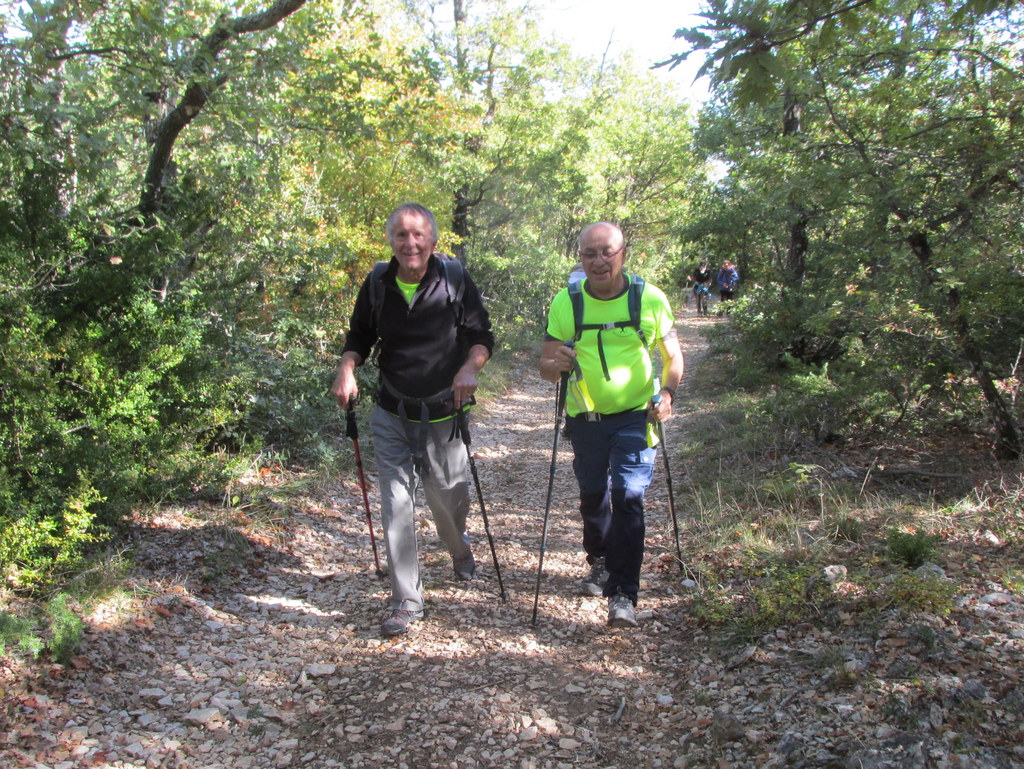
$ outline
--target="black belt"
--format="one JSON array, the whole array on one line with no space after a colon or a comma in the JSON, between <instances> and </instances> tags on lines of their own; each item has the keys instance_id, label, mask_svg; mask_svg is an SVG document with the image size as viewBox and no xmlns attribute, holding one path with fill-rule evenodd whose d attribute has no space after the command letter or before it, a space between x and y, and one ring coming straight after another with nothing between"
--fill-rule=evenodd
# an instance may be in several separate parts
<instances>
[{"instance_id":1,"label":"black belt","mask_svg":"<svg viewBox=\"0 0 1024 769\"><path fill-rule=\"evenodd\" d=\"M582 419L593 422L598 422L630 413L642 411L644 407L635 407L637 408L628 409L618 412L612 413L582 412L574 416L567 417L570 419Z\"/></svg>"},{"instance_id":2,"label":"black belt","mask_svg":"<svg viewBox=\"0 0 1024 769\"><path fill-rule=\"evenodd\" d=\"M429 473L429 464L426 457L426 439L431 407L451 402L452 414L454 414L454 392L449 389L424 398L410 398L397 391L381 374L377 397L377 403L383 407L381 396L386 393L397 402L397 415L405 422L418 422L417 436L412 452L414 468L422 475ZM452 434L448 441L454 440L457 421L453 420Z\"/></svg>"}]
</instances>

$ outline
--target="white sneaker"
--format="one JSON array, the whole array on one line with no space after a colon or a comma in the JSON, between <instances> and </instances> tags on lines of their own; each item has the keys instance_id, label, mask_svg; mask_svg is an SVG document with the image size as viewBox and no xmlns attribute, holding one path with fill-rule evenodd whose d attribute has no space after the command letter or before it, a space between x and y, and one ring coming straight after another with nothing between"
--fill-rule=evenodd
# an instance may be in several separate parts
<instances>
[{"instance_id":1,"label":"white sneaker","mask_svg":"<svg viewBox=\"0 0 1024 769\"><path fill-rule=\"evenodd\" d=\"M619 628L637 627L638 624L636 619L634 606L629 597L621 593L619 593L608 598L608 626Z\"/></svg>"}]
</instances>

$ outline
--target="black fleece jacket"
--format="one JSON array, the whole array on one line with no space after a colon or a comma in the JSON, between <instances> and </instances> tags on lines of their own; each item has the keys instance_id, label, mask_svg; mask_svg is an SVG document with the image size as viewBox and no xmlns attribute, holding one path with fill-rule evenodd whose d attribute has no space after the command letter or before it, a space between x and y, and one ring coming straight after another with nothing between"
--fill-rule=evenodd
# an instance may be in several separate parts
<instances>
[{"instance_id":1,"label":"black fleece jacket","mask_svg":"<svg viewBox=\"0 0 1024 769\"><path fill-rule=\"evenodd\" d=\"M357 352L364 362L369 358L376 342L380 338L379 363L382 378L406 398L427 398L450 388L456 373L466 360L468 350L475 345L483 345L491 353L495 345L490 319L479 292L467 270L464 275L463 324L459 329L438 262L439 256L435 254L429 259L427 271L409 304L395 282L399 262L393 258L381 279L384 285L383 304L379 317L380 328L376 327L369 284L372 274L365 279L356 300L343 350ZM380 403L385 409L395 412L398 401L382 388ZM431 419L443 415L431 408Z\"/></svg>"}]
</instances>

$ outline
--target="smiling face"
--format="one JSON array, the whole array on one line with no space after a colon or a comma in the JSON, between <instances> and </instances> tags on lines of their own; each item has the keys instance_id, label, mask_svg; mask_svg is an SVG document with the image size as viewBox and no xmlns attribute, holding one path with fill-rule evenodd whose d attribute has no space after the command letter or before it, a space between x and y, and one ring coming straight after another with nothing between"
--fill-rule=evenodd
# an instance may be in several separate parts
<instances>
[{"instance_id":1,"label":"smiling face","mask_svg":"<svg viewBox=\"0 0 1024 769\"><path fill-rule=\"evenodd\" d=\"M434 251L437 241L431 224L427 217L414 211L399 211L391 226L389 241L395 257L399 264L398 279L405 283L419 283L426 271L429 258Z\"/></svg>"},{"instance_id":2,"label":"smiling face","mask_svg":"<svg viewBox=\"0 0 1024 769\"><path fill-rule=\"evenodd\" d=\"M614 297L625 288L623 269L626 256L626 251L623 235L617 226L607 223L599 223L585 228L579 237L579 255L588 280L587 287L594 296L605 299Z\"/></svg>"}]
</instances>

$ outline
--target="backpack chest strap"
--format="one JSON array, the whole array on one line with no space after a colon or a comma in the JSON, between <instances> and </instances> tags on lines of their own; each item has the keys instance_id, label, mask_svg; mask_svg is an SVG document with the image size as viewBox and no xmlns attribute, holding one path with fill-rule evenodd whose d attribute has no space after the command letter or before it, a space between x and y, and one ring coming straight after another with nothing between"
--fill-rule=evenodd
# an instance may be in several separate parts
<instances>
[{"instance_id":1,"label":"backpack chest strap","mask_svg":"<svg viewBox=\"0 0 1024 769\"><path fill-rule=\"evenodd\" d=\"M628 277L627 296L627 306L630 319L598 324L594 323L586 324L582 322L584 310L584 281L573 282L569 287L569 292L573 313L575 329L574 341L579 341L584 330L597 330L598 351L604 377L607 382L611 380L610 374L605 354L602 336L603 331L629 327L634 328L644 349L649 346L640 322L641 310L641 299L645 284L643 278L638 275L632 275Z\"/></svg>"}]
</instances>

